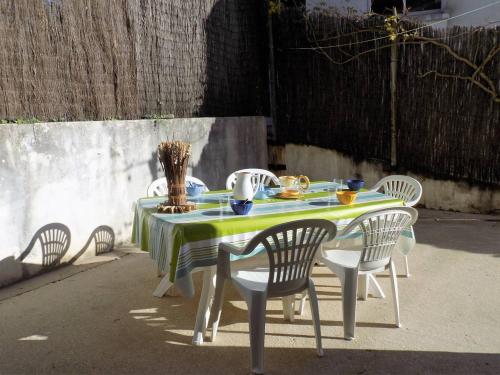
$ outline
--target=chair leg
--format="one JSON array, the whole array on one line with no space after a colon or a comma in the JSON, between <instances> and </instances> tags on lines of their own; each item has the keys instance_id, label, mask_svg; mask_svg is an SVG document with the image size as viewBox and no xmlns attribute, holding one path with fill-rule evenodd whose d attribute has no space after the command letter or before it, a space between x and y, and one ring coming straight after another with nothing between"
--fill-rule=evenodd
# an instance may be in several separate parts
<instances>
[{"instance_id":1,"label":"chair leg","mask_svg":"<svg viewBox=\"0 0 500 375\"><path fill-rule=\"evenodd\" d=\"M369 285L368 274L359 274L358 277L358 282L357 297L362 300L367 300L368 296L368 287Z\"/></svg>"},{"instance_id":2,"label":"chair leg","mask_svg":"<svg viewBox=\"0 0 500 375\"><path fill-rule=\"evenodd\" d=\"M307 298L307 289L302 292L302 293L300 301L298 315L301 316L304 314L305 305Z\"/></svg>"},{"instance_id":3,"label":"chair leg","mask_svg":"<svg viewBox=\"0 0 500 375\"><path fill-rule=\"evenodd\" d=\"M408 257L406 254L404 257L405 264L406 274L407 279L409 276L410 278L410 274L408 261Z\"/></svg>"},{"instance_id":4,"label":"chair leg","mask_svg":"<svg viewBox=\"0 0 500 375\"><path fill-rule=\"evenodd\" d=\"M368 275L368 283L369 287L368 288L371 295L376 298L380 298L384 299L385 295L380 285L373 274L371 273L369 274Z\"/></svg>"},{"instance_id":5,"label":"chair leg","mask_svg":"<svg viewBox=\"0 0 500 375\"><path fill-rule=\"evenodd\" d=\"M397 327L401 327L400 321L399 310L399 299L398 295L397 276L396 269L394 264L392 260L391 261L389 266L391 277L391 281L393 296L394 303L395 319Z\"/></svg>"},{"instance_id":6,"label":"chair leg","mask_svg":"<svg viewBox=\"0 0 500 375\"><path fill-rule=\"evenodd\" d=\"M283 312L283 316L285 321L289 321L289 309L288 302L285 296L281 298L282 302Z\"/></svg>"},{"instance_id":7,"label":"chair leg","mask_svg":"<svg viewBox=\"0 0 500 375\"><path fill-rule=\"evenodd\" d=\"M212 328L211 341L215 341L219 324L223 302L224 291L226 279L222 275L218 275L216 281L215 294L210 315L210 319Z\"/></svg>"},{"instance_id":8,"label":"chair leg","mask_svg":"<svg viewBox=\"0 0 500 375\"><path fill-rule=\"evenodd\" d=\"M309 294L310 304L312 319L313 324L315 333L316 341L317 353L319 357L323 357L324 354L322 346L321 330L319 313L319 309L316 291L313 281L310 278L309 283L309 289L308 287Z\"/></svg>"},{"instance_id":9,"label":"chair leg","mask_svg":"<svg viewBox=\"0 0 500 375\"><path fill-rule=\"evenodd\" d=\"M290 322L294 322L295 304L295 295L290 295L292 296L288 296L282 297L284 319L290 321Z\"/></svg>"},{"instance_id":10,"label":"chair leg","mask_svg":"<svg viewBox=\"0 0 500 375\"><path fill-rule=\"evenodd\" d=\"M358 273L357 269L346 268L341 271L336 272L340 279L342 286L342 301L343 309L344 331L344 337L346 340L350 340L354 339L355 323L357 293Z\"/></svg>"},{"instance_id":11,"label":"chair leg","mask_svg":"<svg viewBox=\"0 0 500 375\"><path fill-rule=\"evenodd\" d=\"M265 330L265 323L266 303L267 297L265 293L253 293L248 300L249 327L250 331L251 361L252 374L263 374L264 370L264 352Z\"/></svg>"}]
</instances>

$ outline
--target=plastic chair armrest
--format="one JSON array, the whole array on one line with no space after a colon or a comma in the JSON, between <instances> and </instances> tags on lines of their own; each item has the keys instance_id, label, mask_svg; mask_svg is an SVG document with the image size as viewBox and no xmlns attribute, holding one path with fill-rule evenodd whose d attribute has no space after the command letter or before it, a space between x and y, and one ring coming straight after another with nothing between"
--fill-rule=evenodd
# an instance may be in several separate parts
<instances>
[{"instance_id":1,"label":"plastic chair armrest","mask_svg":"<svg viewBox=\"0 0 500 375\"><path fill-rule=\"evenodd\" d=\"M379 181L373 186L369 189L367 190L371 192L376 192L380 190L383 185L383 183L381 179L380 181Z\"/></svg>"},{"instance_id":2,"label":"plastic chair armrest","mask_svg":"<svg viewBox=\"0 0 500 375\"><path fill-rule=\"evenodd\" d=\"M240 248L229 243L219 242L217 265L217 276L222 277L226 279L231 279L231 266L230 255L232 254L238 256L245 254L246 247Z\"/></svg>"},{"instance_id":3,"label":"plastic chair armrest","mask_svg":"<svg viewBox=\"0 0 500 375\"><path fill-rule=\"evenodd\" d=\"M359 223L354 223L354 219L353 222L349 223L337 236L336 238L339 239L346 236L356 228L358 227ZM338 242L340 243L340 239Z\"/></svg>"},{"instance_id":4,"label":"plastic chair armrest","mask_svg":"<svg viewBox=\"0 0 500 375\"><path fill-rule=\"evenodd\" d=\"M238 247L231 244L222 242L222 243L219 244L219 249L231 254L239 256L240 255L244 255L244 253L246 249L246 247Z\"/></svg>"}]
</instances>

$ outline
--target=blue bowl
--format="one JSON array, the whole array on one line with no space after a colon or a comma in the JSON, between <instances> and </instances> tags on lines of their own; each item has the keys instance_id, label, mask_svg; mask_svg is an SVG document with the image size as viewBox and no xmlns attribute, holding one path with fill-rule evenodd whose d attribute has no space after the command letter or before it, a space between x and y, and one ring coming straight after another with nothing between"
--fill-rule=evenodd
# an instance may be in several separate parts
<instances>
[{"instance_id":1,"label":"blue bowl","mask_svg":"<svg viewBox=\"0 0 500 375\"><path fill-rule=\"evenodd\" d=\"M364 180L360 179L349 179L346 181L349 188L349 190L356 191L358 191L363 188L365 183Z\"/></svg>"},{"instance_id":2,"label":"blue bowl","mask_svg":"<svg viewBox=\"0 0 500 375\"><path fill-rule=\"evenodd\" d=\"M253 206L253 202L251 201L237 200L231 200L230 204L233 211L236 215L247 215L251 210Z\"/></svg>"},{"instance_id":3,"label":"blue bowl","mask_svg":"<svg viewBox=\"0 0 500 375\"><path fill-rule=\"evenodd\" d=\"M186 186L186 191L188 195L189 196L195 198L200 196L204 191L205 190L205 186L203 185L196 184L193 184Z\"/></svg>"}]
</instances>

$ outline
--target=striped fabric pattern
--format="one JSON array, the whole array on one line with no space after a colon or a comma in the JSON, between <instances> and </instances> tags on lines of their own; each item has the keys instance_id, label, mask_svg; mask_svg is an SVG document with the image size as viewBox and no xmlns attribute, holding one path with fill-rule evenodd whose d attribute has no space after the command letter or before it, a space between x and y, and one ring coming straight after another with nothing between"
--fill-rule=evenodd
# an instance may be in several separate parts
<instances>
[{"instance_id":1,"label":"striped fabric pattern","mask_svg":"<svg viewBox=\"0 0 500 375\"><path fill-rule=\"evenodd\" d=\"M183 214L158 214L155 207L166 199L164 197L142 198L136 204L133 228L132 241L140 246L142 250L149 251L150 256L162 271L169 274L170 281L175 283L177 289L185 296L192 296L194 292L190 273L196 268L216 265L217 259L218 243L228 242L241 247L256 234L269 227L286 222L302 219L320 218L330 220L337 224L339 231L354 218L366 212L382 208L402 206L402 201L394 199L377 192L360 192L354 205L344 206L339 203L334 192L335 184L327 182L313 183L303 199L297 200L268 199L264 200L255 200L253 208L248 216L236 216L227 204L232 191L214 191L203 194L200 198L192 200L197 204L197 210ZM413 233L409 230L406 234L407 243L402 246L409 251L414 243Z\"/></svg>"}]
</instances>

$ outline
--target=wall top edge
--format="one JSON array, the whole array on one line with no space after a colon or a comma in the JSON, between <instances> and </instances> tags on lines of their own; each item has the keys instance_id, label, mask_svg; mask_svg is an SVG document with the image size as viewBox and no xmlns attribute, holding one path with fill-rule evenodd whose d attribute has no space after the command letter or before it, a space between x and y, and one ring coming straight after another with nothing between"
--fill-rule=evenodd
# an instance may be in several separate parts
<instances>
[{"instance_id":1,"label":"wall top edge","mask_svg":"<svg viewBox=\"0 0 500 375\"><path fill-rule=\"evenodd\" d=\"M265 116L230 116L226 117L193 117L183 118L161 119L140 119L118 120L90 120L46 122L20 123L0 123L0 128L13 127L53 126L82 125L91 123L98 125L125 124L145 124L153 122L156 123L169 123L191 121L195 120L204 121L230 120L253 119L265 119Z\"/></svg>"}]
</instances>

